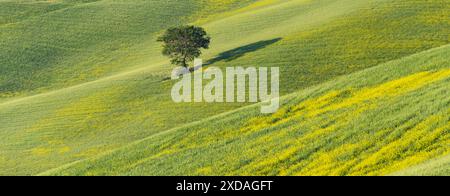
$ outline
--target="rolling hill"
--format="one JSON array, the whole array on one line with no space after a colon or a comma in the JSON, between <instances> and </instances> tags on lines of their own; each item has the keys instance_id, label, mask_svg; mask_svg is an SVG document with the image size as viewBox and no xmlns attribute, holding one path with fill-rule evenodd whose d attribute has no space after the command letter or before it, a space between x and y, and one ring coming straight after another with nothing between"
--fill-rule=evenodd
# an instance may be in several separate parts
<instances>
[{"instance_id":1,"label":"rolling hill","mask_svg":"<svg viewBox=\"0 0 450 196\"><path fill-rule=\"evenodd\" d=\"M448 156L440 158L431 160L416 166L411 167L406 169L399 172L396 172L392 175L401 176L446 176L450 175L450 163L449 156Z\"/></svg>"},{"instance_id":2,"label":"rolling hill","mask_svg":"<svg viewBox=\"0 0 450 196\"><path fill-rule=\"evenodd\" d=\"M0 97L12 97L33 94L75 85L89 81L160 62L165 60L160 54L159 44L155 43L156 37L160 32L172 26L179 25L202 18L202 13L225 11L241 5L248 4L249 0L243 1L229 0L217 7L217 0L187 1L183 2L158 0L147 1L139 0L72 0L50 1L30 1L1 1L0 37L1 49L0 55L2 71L1 75Z\"/></svg>"},{"instance_id":3,"label":"rolling hill","mask_svg":"<svg viewBox=\"0 0 450 196\"><path fill-rule=\"evenodd\" d=\"M440 157L450 153L450 98L448 94L450 83L450 69L448 61L450 45L397 60L370 69L343 77L284 97L284 107L278 112L272 115L260 115L258 106L251 106L187 126L163 132L101 156L53 170L44 175L282 175L387 175L415 165L436 157ZM440 164L436 174L448 175L448 158L444 158L436 163L430 163L412 170L419 170L430 165ZM433 174L433 170L427 170L428 174Z\"/></svg>"},{"instance_id":4,"label":"rolling hill","mask_svg":"<svg viewBox=\"0 0 450 196\"><path fill-rule=\"evenodd\" d=\"M156 0L46 1L14 1L2 0L0 4L0 128L0 175L74 174L79 175L111 174L126 175L202 174L271 175L369 175L390 174L444 155L448 153L448 55L450 39L449 5L445 0L413 1L363 0L359 1L341 0L233 0L171 1ZM186 23L197 24L206 28L213 38L211 47L202 57L211 66L279 66L281 73L281 93L285 95L283 109L274 116L259 116L254 107L244 103L224 104L188 103L174 104L170 97L170 89L174 81L164 81L172 68L160 53L160 45L154 40L167 27ZM425 133L439 134L410 152L404 146ZM239 156L240 149L249 150Z\"/></svg>"}]
</instances>

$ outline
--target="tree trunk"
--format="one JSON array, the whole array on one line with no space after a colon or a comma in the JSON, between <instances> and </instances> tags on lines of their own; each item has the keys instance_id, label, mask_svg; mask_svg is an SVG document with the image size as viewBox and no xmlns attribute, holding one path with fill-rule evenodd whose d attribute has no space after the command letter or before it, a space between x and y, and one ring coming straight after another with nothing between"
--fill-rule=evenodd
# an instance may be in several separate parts
<instances>
[{"instance_id":1,"label":"tree trunk","mask_svg":"<svg viewBox=\"0 0 450 196\"><path fill-rule=\"evenodd\" d=\"M188 68L188 63L187 65L186 58L188 57L184 56L183 59L182 66L186 68Z\"/></svg>"}]
</instances>

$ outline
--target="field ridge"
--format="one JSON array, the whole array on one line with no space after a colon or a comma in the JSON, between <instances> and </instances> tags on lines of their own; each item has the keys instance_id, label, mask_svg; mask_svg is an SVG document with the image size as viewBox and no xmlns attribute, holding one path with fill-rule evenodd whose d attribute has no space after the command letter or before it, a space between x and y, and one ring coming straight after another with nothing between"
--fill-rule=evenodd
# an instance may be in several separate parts
<instances>
[{"instance_id":1,"label":"field ridge","mask_svg":"<svg viewBox=\"0 0 450 196\"><path fill-rule=\"evenodd\" d=\"M75 167L96 158L121 152L132 144L139 146L149 140L162 146L148 145L160 150L156 161L162 161L171 153L183 154L195 147L197 139L192 138L191 144L183 144L186 148L165 148L167 142L177 144L168 138L182 133L169 131L199 127L194 132L200 135L216 133L229 139L238 127L232 123L216 125L213 121L234 118L239 125L241 119L238 114L254 118L263 132L270 133L270 128L261 126L271 120L282 124L294 119L291 111L281 111L275 119L263 118L252 110L257 106L250 103L228 103L224 104L190 103L174 104L170 97L170 89L176 81L167 80L172 68L161 54L160 44L155 41L157 36L170 26L189 24L203 26L213 39L210 49L204 51L202 58L208 65L223 69L229 66L247 67L251 66L280 67L280 94L286 100L313 98L325 92L337 102L360 103L355 99L345 99L363 93L355 90L380 80L408 73L420 73L397 82L404 84L406 80L421 86L428 83L429 76L439 76L446 73L434 73L432 67L441 68L447 57L428 55L428 51L442 55L441 50L448 50L449 38L448 5L444 0L416 1L361 0L356 2L349 0L176 0L106 0L93 2L84 0L39 1L23 0L26 4L18 4L14 1L0 1L0 24L20 21L0 28L0 168L0 175L35 175L44 172L52 173L62 166ZM420 100L411 99L412 95L420 97L416 92L404 97L400 95L386 104L400 103L409 106L410 110L398 108L398 116L386 115L386 119L377 119L374 123L403 118L412 111L423 110L428 115L443 110L435 105L448 106L443 103L446 97L433 101L432 97L442 97L436 89L442 89L443 82L437 82L432 88L416 91L428 95ZM258 171L258 166L249 169L266 174L297 174L295 170L277 171ZM379 67L394 61L405 66L404 70L392 66L388 70L380 71ZM273 149L291 150L288 137ZM338 109L347 105L333 105L338 108L323 108L313 114L320 115L330 109ZM358 78L365 71L374 72L378 77ZM424 110L409 103L419 102L430 106ZM403 120L413 124L425 114ZM206 167L199 170L198 174L208 174L212 169ZM349 82L354 82L351 89L338 89ZM281 157L285 168L295 165ZM134 168L129 166L128 174L140 175ZM293 161L301 155L307 156L306 152L289 156ZM316 125L327 126L325 122L312 118ZM82 2L92 2L81 7L69 7ZM257 137L248 141L250 146L261 139ZM146 159L140 161L147 170L153 165L146 165ZM258 128L249 126L247 132L252 133ZM204 124L212 129L207 132L198 131L209 128L200 126ZM201 164L218 155L194 163ZM405 60L419 68L404 65ZM120 168L121 159L112 164ZM319 104L328 103L329 99L320 96L324 102ZM219 128L228 128L229 132L220 132ZM340 132L340 137L348 136L348 132ZM218 169L216 174L229 173ZM302 122L293 127L307 126ZM417 62L410 62L408 58L416 58ZM385 86L388 90L393 95L391 86ZM290 134L298 134L288 127ZM273 140L282 137L274 134ZM256 146L255 151L265 150ZM347 114L337 113L341 118ZM64 10L47 13L56 9ZM351 174L349 170L341 174ZM165 174L155 172L141 173ZM306 131L312 127L303 127Z\"/></svg>"},{"instance_id":2,"label":"field ridge","mask_svg":"<svg viewBox=\"0 0 450 196\"><path fill-rule=\"evenodd\" d=\"M126 145L109 151L96 156L64 165L60 167L54 168L44 172L37 174L38 175L51 175L62 171L78 164L82 164L85 162L100 160L105 156L112 155L117 152L122 151L125 149L129 149L145 142L156 137L162 136L185 129L206 123L221 119L229 115L232 115L246 110L252 108L259 107L262 103L258 103L239 108L234 110L223 113L198 121L182 125L182 126L173 128L142 139L138 140ZM442 46L437 47L408 56L404 57L380 64L380 65L363 70L347 75L338 77L333 80L318 85L312 86L307 89L301 90L297 92L285 95L280 98L282 100L293 98L300 94L308 94L313 92L317 87L329 85L346 78L373 70L378 69L383 66L390 64L395 64L406 60L413 59L422 55L447 48L450 48L450 44Z\"/></svg>"}]
</instances>

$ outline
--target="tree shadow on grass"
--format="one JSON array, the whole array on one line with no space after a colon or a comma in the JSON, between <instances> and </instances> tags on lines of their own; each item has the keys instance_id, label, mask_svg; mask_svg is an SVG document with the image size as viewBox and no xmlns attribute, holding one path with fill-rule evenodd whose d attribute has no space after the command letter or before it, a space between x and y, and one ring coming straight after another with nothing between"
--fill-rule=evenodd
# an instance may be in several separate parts
<instances>
[{"instance_id":1,"label":"tree shadow on grass","mask_svg":"<svg viewBox=\"0 0 450 196\"><path fill-rule=\"evenodd\" d=\"M275 38L277 39L265 40L261 41L240 47L221 53L216 57L212 59L211 59L204 64L204 66L206 66L222 61L228 62L239 58L243 56L248 53L254 52L258 50L262 49L277 42L281 40L283 38Z\"/></svg>"},{"instance_id":2,"label":"tree shadow on grass","mask_svg":"<svg viewBox=\"0 0 450 196\"><path fill-rule=\"evenodd\" d=\"M201 67L205 67L218 62L223 61L228 62L239 58L243 56L248 53L254 52L258 50L262 49L279 41L283 39L281 38L275 38L275 39L259 41L251 44L240 47L221 53L214 58L209 60L202 65L200 66L189 67L189 72L194 72L201 68ZM166 81L171 79L171 77L167 77L162 79L162 81Z\"/></svg>"}]
</instances>

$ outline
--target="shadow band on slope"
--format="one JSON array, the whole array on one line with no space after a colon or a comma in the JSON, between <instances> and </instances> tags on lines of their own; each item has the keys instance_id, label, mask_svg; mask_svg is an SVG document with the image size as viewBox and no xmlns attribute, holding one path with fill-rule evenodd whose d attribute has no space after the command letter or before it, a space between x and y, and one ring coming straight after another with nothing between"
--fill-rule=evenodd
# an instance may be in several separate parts
<instances>
[{"instance_id":1,"label":"shadow band on slope","mask_svg":"<svg viewBox=\"0 0 450 196\"><path fill-rule=\"evenodd\" d=\"M216 56L216 57L209 60L202 65L203 66L191 67L188 71L193 72L199 69L199 68L208 66L221 61L229 62L237 59L245 55L246 54L265 48L270 45L274 44L283 39L281 38L275 38L275 39L259 41L254 43L243 46L230 50L221 53ZM163 78L162 82L166 81L171 80L170 76L165 78Z\"/></svg>"},{"instance_id":2,"label":"shadow band on slope","mask_svg":"<svg viewBox=\"0 0 450 196\"><path fill-rule=\"evenodd\" d=\"M275 39L259 41L248 45L243 46L221 53L216 57L212 59L211 59L204 64L204 66L206 66L222 61L229 62L237 59L243 56L248 53L254 52L261 49L265 48L270 45L274 44L283 39L281 38L275 38Z\"/></svg>"}]
</instances>

